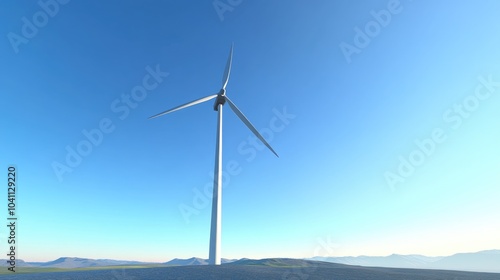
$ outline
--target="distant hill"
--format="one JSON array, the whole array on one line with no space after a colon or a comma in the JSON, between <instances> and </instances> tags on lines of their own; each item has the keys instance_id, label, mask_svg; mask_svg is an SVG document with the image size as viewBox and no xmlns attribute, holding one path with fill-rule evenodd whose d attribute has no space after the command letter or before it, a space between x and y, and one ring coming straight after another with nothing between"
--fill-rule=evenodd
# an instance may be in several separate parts
<instances>
[{"instance_id":1,"label":"distant hill","mask_svg":"<svg viewBox=\"0 0 500 280\"><path fill-rule=\"evenodd\" d=\"M386 257L372 257L368 256L350 257L315 257L307 260L301 259L292 259L280 258L256 260L246 259L235 260L233 259L222 259L222 264L233 265L254 266L279 267L309 267L314 263L314 267L345 268L345 265L369 267L403 268L422 269L438 269L464 271L471 271L500 273L500 250L491 250L474 253L463 253L445 257L429 257L418 255L398 255L394 254ZM203 266L208 264L207 259L198 258L180 259L176 259L163 263L150 263L135 261L131 261L104 259L93 259L70 257L63 257L52 261L46 262L26 262L22 260L16 260L16 267L49 268L60 268L64 269L85 268L115 266ZM4 259L0 261L0 266L8 266L7 261Z\"/></svg>"},{"instance_id":2,"label":"distant hill","mask_svg":"<svg viewBox=\"0 0 500 280\"><path fill-rule=\"evenodd\" d=\"M398 268L396 267L407 268L420 268L425 265L436 261L442 259L442 257L429 257L418 255L401 255L393 254L393 255L381 257L377 256L370 256L348 257L314 257L309 260L314 260L353 265L370 266L391 267Z\"/></svg>"},{"instance_id":3,"label":"distant hill","mask_svg":"<svg viewBox=\"0 0 500 280\"><path fill-rule=\"evenodd\" d=\"M43 263L39 266L43 267L66 268L72 268L93 267L106 266L127 265L131 265L144 264L137 261L128 261L105 259L91 259L81 258L67 257L63 257L56 260Z\"/></svg>"},{"instance_id":4,"label":"distant hill","mask_svg":"<svg viewBox=\"0 0 500 280\"><path fill-rule=\"evenodd\" d=\"M394 254L389 256L381 257L360 256L358 257L313 257L308 260L324 261L328 262L352 265L370 266L377 267L407 268L428 269L441 269L467 271L490 272L500 273L500 250L490 250L488 251L482 251L474 253L462 253L444 257L429 257L418 255L398 255Z\"/></svg>"},{"instance_id":5,"label":"distant hill","mask_svg":"<svg viewBox=\"0 0 500 280\"><path fill-rule=\"evenodd\" d=\"M207 260L193 257L194 258L184 259L180 259L176 258L172 260L165 263L167 265L183 266L190 265L206 265L208 264Z\"/></svg>"},{"instance_id":6,"label":"distant hill","mask_svg":"<svg viewBox=\"0 0 500 280\"><path fill-rule=\"evenodd\" d=\"M344 268L348 267L347 265L334 263L307 260L301 259L279 258L270 258L266 259L261 259L257 260L249 259L243 259L232 262L227 265L231 265L259 266L279 267L286 268L309 268L313 267Z\"/></svg>"},{"instance_id":7,"label":"distant hill","mask_svg":"<svg viewBox=\"0 0 500 280\"><path fill-rule=\"evenodd\" d=\"M62 257L55 260L46 262L26 262L22 260L16 260L16 267L39 267L62 268L69 269L78 268L93 267L114 266L129 265L133 265L150 264L136 261L128 261L105 259L93 259L70 257ZM0 260L1 266L8 266L6 260Z\"/></svg>"},{"instance_id":8,"label":"distant hill","mask_svg":"<svg viewBox=\"0 0 500 280\"><path fill-rule=\"evenodd\" d=\"M118 266L141 265L160 265L177 266L200 265L208 265L208 260L199 258L180 259L176 259L163 263L151 263L135 261L104 259L94 259L71 257L62 257L55 260L46 262L26 262L23 260L16 260L16 267L38 267L71 269L78 268L95 267ZM220 261L224 264L236 261L236 260L224 258ZM0 267L8 265L6 259L0 259Z\"/></svg>"},{"instance_id":9,"label":"distant hill","mask_svg":"<svg viewBox=\"0 0 500 280\"><path fill-rule=\"evenodd\" d=\"M25 262L25 261L21 259L17 259L16 262L16 266L21 267L31 267L38 266L43 263L39 262ZM0 267L5 267L10 265L6 262L9 260L5 259L0 259Z\"/></svg>"},{"instance_id":10,"label":"distant hill","mask_svg":"<svg viewBox=\"0 0 500 280\"><path fill-rule=\"evenodd\" d=\"M441 259L428 265L429 268L448 269L467 271L472 271L493 272L500 273L500 250L490 250L488 251L483 251L475 253L461 253L457 254L447 257Z\"/></svg>"},{"instance_id":11,"label":"distant hill","mask_svg":"<svg viewBox=\"0 0 500 280\"><path fill-rule=\"evenodd\" d=\"M194 258L184 259L174 259L163 264L170 265L182 266L191 265L208 265L208 259L204 259L198 258L192 257ZM226 259L222 258L221 261L222 264L229 263L236 261L237 260L230 259Z\"/></svg>"}]
</instances>

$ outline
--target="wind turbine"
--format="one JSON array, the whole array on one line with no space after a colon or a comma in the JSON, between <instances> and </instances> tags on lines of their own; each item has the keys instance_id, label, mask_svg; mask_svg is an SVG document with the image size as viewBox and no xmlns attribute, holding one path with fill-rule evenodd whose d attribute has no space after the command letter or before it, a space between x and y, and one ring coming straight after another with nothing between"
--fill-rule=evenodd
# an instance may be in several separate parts
<instances>
[{"instance_id":1,"label":"wind turbine","mask_svg":"<svg viewBox=\"0 0 500 280\"><path fill-rule=\"evenodd\" d=\"M215 161L214 176L214 183L212 205L211 230L210 235L209 264L214 265L221 265L221 211L222 189L222 113L223 105L227 102L234 112L240 119L254 134L258 138L278 157L277 153L273 149L268 143L230 99L226 96L226 88L229 78L231 69L233 49L232 44L222 80L222 87L218 93L195 100L149 117L154 118L198 104L211 100L216 98L213 109L218 112Z\"/></svg>"}]
</instances>

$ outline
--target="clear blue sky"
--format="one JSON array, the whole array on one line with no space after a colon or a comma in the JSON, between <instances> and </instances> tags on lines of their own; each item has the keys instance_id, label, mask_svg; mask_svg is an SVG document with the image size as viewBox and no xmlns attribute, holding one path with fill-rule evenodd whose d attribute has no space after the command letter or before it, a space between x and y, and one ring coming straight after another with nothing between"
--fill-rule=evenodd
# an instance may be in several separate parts
<instances>
[{"instance_id":1,"label":"clear blue sky","mask_svg":"<svg viewBox=\"0 0 500 280\"><path fill-rule=\"evenodd\" d=\"M203 192L206 185L211 185L214 160L216 117L212 101L150 121L148 117L183 103L218 92L229 48L234 41L233 67L227 94L266 137L281 158L277 158L253 139L250 132L226 106L224 113L224 170L233 174L225 177L223 193L222 256L226 258L247 258L409 254L441 255L500 248L500 172L500 72L499 1L355 1L219 1L218 12L211 1L53 1L44 9L35 1L6 1L0 2L0 46L1 138L0 153L4 179L10 163L18 167L18 258L40 262L66 256L162 261L174 258L208 257L211 206ZM1 248L6 248L6 228L0 231ZM80 160L68 155L68 149L84 153ZM88 141L83 131L93 134L95 145ZM148 73L160 70L155 79Z\"/></svg>"}]
</instances>

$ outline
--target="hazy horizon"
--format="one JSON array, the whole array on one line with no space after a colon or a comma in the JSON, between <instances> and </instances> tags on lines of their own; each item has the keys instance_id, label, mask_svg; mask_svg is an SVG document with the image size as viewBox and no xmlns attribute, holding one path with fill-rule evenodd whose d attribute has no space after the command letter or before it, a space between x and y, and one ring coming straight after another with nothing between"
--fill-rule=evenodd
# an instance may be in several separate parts
<instances>
[{"instance_id":1,"label":"hazy horizon","mask_svg":"<svg viewBox=\"0 0 500 280\"><path fill-rule=\"evenodd\" d=\"M352 257L356 258L359 257L387 257L393 255L401 255L405 256L414 255L429 257L446 257L458 254L469 254L482 252L489 251L500 251L500 249L488 249L484 250L471 252L459 252L448 255L442 255L436 256L417 254L399 254L395 253L387 255L371 255L341 256L334 256L336 255L328 256L310 256L298 258L295 259L307 259L315 257L335 257L333 258ZM62 258L71 258L94 259L105 259L125 261L151 262L154 263L162 263L170 261L176 259L192 259L190 258L208 259L207 257L193 256L186 258L173 258L166 260L149 261L136 259L125 259L103 258L96 258L76 256L61 256L55 259L45 260L35 260L23 259L23 261L28 262L48 262L56 260ZM288 258L290 257L284 256L273 256L275 257L257 258L260 259ZM236 260L247 258L248 257L239 257L231 258L223 257L223 259L227 259Z\"/></svg>"}]
</instances>

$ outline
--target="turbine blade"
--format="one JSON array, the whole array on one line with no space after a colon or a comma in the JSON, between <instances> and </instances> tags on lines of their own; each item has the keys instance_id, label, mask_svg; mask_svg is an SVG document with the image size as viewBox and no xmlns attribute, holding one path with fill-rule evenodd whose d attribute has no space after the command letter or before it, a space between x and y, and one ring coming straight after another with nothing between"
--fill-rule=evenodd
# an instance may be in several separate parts
<instances>
[{"instance_id":1,"label":"turbine blade","mask_svg":"<svg viewBox=\"0 0 500 280\"><path fill-rule=\"evenodd\" d=\"M228 59L226 65L224 75L222 81L222 88L225 89L229 79L231 67L232 62L233 46L232 44L231 47Z\"/></svg>"},{"instance_id":2,"label":"turbine blade","mask_svg":"<svg viewBox=\"0 0 500 280\"><path fill-rule=\"evenodd\" d=\"M230 99L226 96L225 97L225 98L230 106L230 107L235 113L245 124L254 134L254 135L262 141L277 157L279 157L278 155L273 149L270 145L255 128L243 114Z\"/></svg>"},{"instance_id":3,"label":"turbine blade","mask_svg":"<svg viewBox=\"0 0 500 280\"><path fill-rule=\"evenodd\" d=\"M172 112L183 109L187 107L195 105L212 99L218 96L217 95L216 93L215 95L211 95L206 97L195 100L182 105L176 107L158 114L150 117L148 118L150 119L158 117Z\"/></svg>"}]
</instances>

